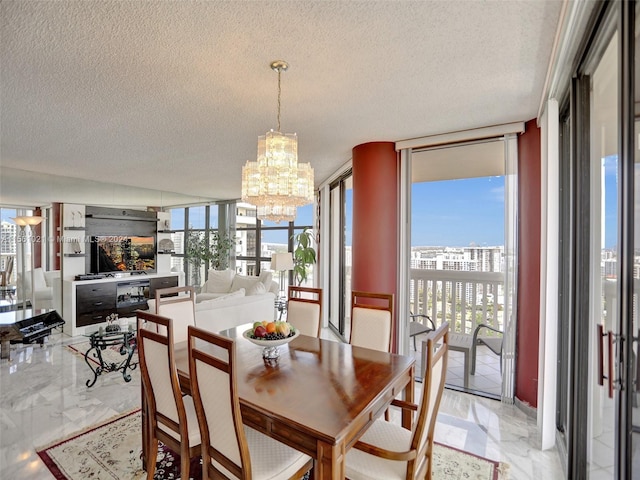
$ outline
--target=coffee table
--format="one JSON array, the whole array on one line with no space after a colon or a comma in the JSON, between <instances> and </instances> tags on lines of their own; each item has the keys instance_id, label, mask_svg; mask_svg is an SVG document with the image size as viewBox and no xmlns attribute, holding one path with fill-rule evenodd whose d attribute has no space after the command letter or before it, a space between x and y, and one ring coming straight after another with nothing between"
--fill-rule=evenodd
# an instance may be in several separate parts
<instances>
[{"instance_id":1,"label":"coffee table","mask_svg":"<svg viewBox=\"0 0 640 480\"><path fill-rule=\"evenodd\" d=\"M99 331L89 334L90 347L85 353L84 358L94 375L93 379L87 380L86 384L88 388L94 385L98 377L103 373L108 373L117 371L121 371L125 382L131 381L131 376L127 373L127 369L132 370L137 367L137 363L131 363L131 359L136 348L136 332L131 329L120 331L112 331L108 332L101 328ZM102 354L104 350L113 347L119 347L119 354L124 357L121 362L111 362L105 361ZM93 359L97 359L98 367L89 359L90 355Z\"/></svg>"}]
</instances>

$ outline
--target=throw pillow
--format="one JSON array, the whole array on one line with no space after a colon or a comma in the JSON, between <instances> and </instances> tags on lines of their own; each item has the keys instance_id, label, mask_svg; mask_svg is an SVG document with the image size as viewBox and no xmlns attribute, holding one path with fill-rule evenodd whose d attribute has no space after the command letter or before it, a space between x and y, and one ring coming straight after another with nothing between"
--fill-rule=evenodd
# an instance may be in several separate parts
<instances>
[{"instance_id":1,"label":"throw pillow","mask_svg":"<svg viewBox=\"0 0 640 480\"><path fill-rule=\"evenodd\" d=\"M235 291L241 288L243 288L248 292L254 284L259 282L258 277L254 276L236 275L233 279L230 291Z\"/></svg>"},{"instance_id":2,"label":"throw pillow","mask_svg":"<svg viewBox=\"0 0 640 480\"><path fill-rule=\"evenodd\" d=\"M269 291L271 287L272 279L272 272L270 271L262 271L259 277L258 278L261 283L265 286L265 291Z\"/></svg>"},{"instance_id":3,"label":"throw pillow","mask_svg":"<svg viewBox=\"0 0 640 480\"><path fill-rule=\"evenodd\" d=\"M247 296L263 294L267 291L263 283L259 281L256 281L248 290L247 288L246 294Z\"/></svg>"},{"instance_id":4,"label":"throw pillow","mask_svg":"<svg viewBox=\"0 0 640 480\"><path fill-rule=\"evenodd\" d=\"M234 271L229 269L220 271L216 270L209 270L209 275L206 284L206 293L229 293L232 289L232 283L234 279Z\"/></svg>"}]
</instances>

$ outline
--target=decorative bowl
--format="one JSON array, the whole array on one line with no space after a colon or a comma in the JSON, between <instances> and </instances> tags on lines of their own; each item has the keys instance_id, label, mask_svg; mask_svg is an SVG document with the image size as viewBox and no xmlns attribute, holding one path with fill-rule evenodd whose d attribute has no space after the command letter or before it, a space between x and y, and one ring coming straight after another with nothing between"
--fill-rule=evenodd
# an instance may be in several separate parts
<instances>
[{"instance_id":1,"label":"decorative bowl","mask_svg":"<svg viewBox=\"0 0 640 480\"><path fill-rule=\"evenodd\" d=\"M281 339L268 340L264 339L258 339L251 337L254 328L250 328L243 333L243 337L256 345L263 347L263 358L270 360L277 359L279 355L278 347L288 343L300 335L300 331L296 329L293 334L288 337Z\"/></svg>"}]
</instances>

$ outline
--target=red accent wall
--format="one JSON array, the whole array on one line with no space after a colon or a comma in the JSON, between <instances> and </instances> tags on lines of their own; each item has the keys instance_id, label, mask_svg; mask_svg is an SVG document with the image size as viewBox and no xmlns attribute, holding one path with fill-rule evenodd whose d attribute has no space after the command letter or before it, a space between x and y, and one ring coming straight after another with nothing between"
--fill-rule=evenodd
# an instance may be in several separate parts
<instances>
[{"instance_id":1,"label":"red accent wall","mask_svg":"<svg viewBox=\"0 0 640 480\"><path fill-rule=\"evenodd\" d=\"M541 206L541 157L540 130L533 119L525 124L525 131L518 139L518 200L519 204L518 217L518 277L517 281L518 297L517 313L518 323L516 342L516 374L515 395L517 399L537 409L539 341L540 293Z\"/></svg>"},{"instance_id":2,"label":"red accent wall","mask_svg":"<svg viewBox=\"0 0 640 480\"><path fill-rule=\"evenodd\" d=\"M398 248L398 195L399 175L398 156L393 142L372 142L359 145L353 148L352 166L353 170L353 222L352 253L352 290L394 294L395 323L397 327L397 278L398 266L397 262ZM395 352L395 332L391 343Z\"/></svg>"}]
</instances>

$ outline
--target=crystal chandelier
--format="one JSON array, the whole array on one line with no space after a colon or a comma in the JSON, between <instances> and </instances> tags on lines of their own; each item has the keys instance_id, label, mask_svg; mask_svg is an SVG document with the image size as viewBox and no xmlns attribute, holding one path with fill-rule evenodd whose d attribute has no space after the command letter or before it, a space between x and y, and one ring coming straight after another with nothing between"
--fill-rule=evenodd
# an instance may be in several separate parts
<instances>
[{"instance_id":1,"label":"crystal chandelier","mask_svg":"<svg viewBox=\"0 0 640 480\"><path fill-rule=\"evenodd\" d=\"M296 218L296 208L313 202L314 178L313 170L309 163L298 163L297 152L297 134L281 134L280 116L281 104L281 73L289 68L285 61L275 61L271 63L271 68L278 73L278 98L277 131L271 130L258 138L257 161L247 161L242 171L242 201L257 206L257 217L261 220L270 220L275 222L292 221Z\"/></svg>"}]
</instances>

